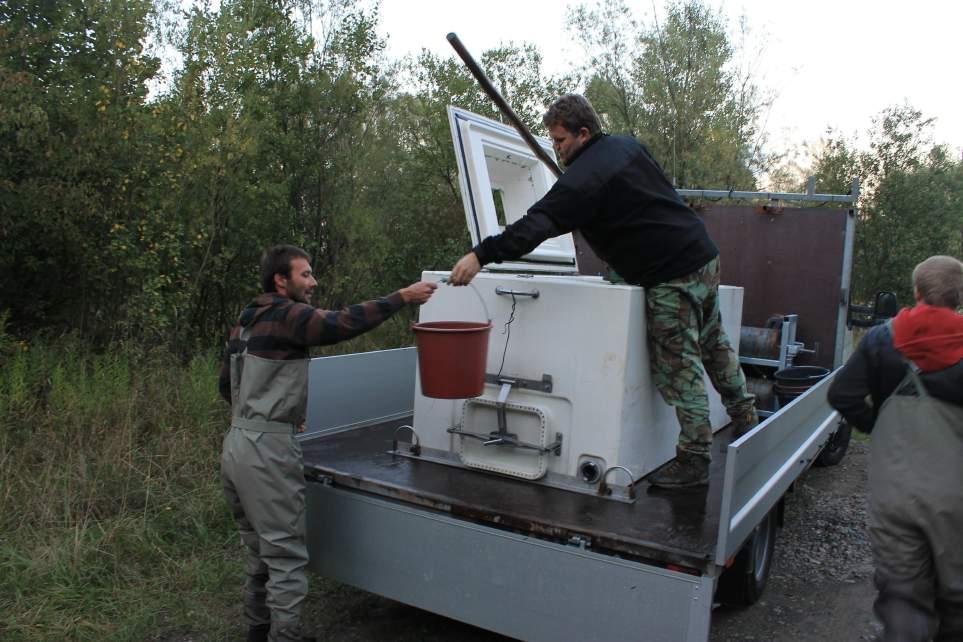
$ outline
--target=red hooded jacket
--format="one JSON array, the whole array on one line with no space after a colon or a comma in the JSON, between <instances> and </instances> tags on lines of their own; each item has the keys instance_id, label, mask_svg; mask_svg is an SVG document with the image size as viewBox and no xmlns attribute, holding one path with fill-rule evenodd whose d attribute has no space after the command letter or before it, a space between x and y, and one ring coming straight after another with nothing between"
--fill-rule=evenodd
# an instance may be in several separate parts
<instances>
[{"instance_id":1,"label":"red hooded jacket","mask_svg":"<svg viewBox=\"0 0 963 642\"><path fill-rule=\"evenodd\" d=\"M893 342L896 349L908 359L913 362L925 373L944 369L959 363L963 358L963 316L948 308L932 306L921 303L912 308L904 308L892 321Z\"/></svg>"},{"instance_id":2,"label":"red hooded jacket","mask_svg":"<svg viewBox=\"0 0 963 642\"><path fill-rule=\"evenodd\" d=\"M828 399L831 406L838 410L851 425L864 432L872 431L881 405L893 392L905 376L908 359L921 369L923 383L931 395L941 400L963 406L963 317L949 309L920 304L911 309L903 309L891 323L873 327L860 341L855 351L840 371L835 375L828 392ZM867 404L867 396L872 400Z\"/></svg>"}]
</instances>

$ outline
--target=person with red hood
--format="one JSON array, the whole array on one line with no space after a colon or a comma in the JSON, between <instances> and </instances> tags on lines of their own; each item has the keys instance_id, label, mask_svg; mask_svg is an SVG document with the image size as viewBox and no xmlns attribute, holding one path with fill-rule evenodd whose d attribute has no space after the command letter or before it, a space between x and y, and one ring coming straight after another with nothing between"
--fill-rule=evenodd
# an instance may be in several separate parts
<instances>
[{"instance_id":1,"label":"person with red hood","mask_svg":"<svg viewBox=\"0 0 963 642\"><path fill-rule=\"evenodd\" d=\"M963 316L957 312L963 302L963 263L950 256L933 256L920 263L912 272L916 306L902 310L890 323L872 328L860 342L856 351L835 377L828 392L829 403L856 429L873 434L869 471L869 532L876 570L874 579L878 592L873 609L884 626L883 642L963 641L963 546L959 545L963 524Z\"/></svg>"}]
</instances>

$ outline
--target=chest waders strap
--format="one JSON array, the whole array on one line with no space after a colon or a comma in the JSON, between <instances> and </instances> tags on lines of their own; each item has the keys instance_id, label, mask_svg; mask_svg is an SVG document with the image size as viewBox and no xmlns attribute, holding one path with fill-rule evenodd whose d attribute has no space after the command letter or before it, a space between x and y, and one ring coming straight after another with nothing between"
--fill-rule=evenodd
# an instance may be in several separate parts
<instances>
[{"instance_id":1,"label":"chest waders strap","mask_svg":"<svg viewBox=\"0 0 963 642\"><path fill-rule=\"evenodd\" d=\"M921 370L914 362L900 354L901 358L907 367L907 373L891 394L896 395L912 396L914 394L921 398L927 398L931 397L920 379ZM892 323L892 319L888 319L885 324L889 331L891 340L895 342Z\"/></svg>"},{"instance_id":2,"label":"chest waders strap","mask_svg":"<svg viewBox=\"0 0 963 642\"><path fill-rule=\"evenodd\" d=\"M293 424L259 419L251 419L240 417L234 417L231 423L233 427L257 432L272 433L291 434L295 433L296 428Z\"/></svg>"},{"instance_id":3,"label":"chest waders strap","mask_svg":"<svg viewBox=\"0 0 963 642\"><path fill-rule=\"evenodd\" d=\"M243 350L231 356L232 412L231 426L246 430L265 433L294 434L303 422L305 414L308 360L277 360L267 359L250 354L248 350L248 339L251 333L251 326L241 328L240 337L243 343Z\"/></svg>"}]
</instances>

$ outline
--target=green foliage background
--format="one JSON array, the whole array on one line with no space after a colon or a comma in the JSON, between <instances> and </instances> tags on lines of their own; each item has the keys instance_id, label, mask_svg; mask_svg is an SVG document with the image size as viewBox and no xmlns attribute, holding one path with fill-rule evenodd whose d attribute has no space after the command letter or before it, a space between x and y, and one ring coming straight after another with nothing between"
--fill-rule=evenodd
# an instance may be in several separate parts
<instances>
[{"instance_id":1,"label":"green foliage background","mask_svg":"<svg viewBox=\"0 0 963 642\"><path fill-rule=\"evenodd\" d=\"M952 159L944 146L933 144L930 138L931 119L909 106L885 109L870 127L869 149L858 149L852 141L831 132L815 159L812 174L829 190L840 190L855 177L859 177L862 185L856 230L853 283L854 299L870 302L876 291L893 290L903 305L910 305L914 301L911 274L916 264L929 256L940 254L963 258L963 166L958 159Z\"/></svg>"},{"instance_id":2,"label":"green foliage background","mask_svg":"<svg viewBox=\"0 0 963 642\"><path fill-rule=\"evenodd\" d=\"M387 60L377 33L377 6L343 0L232 0L183 8L160 1L76 0L55 3L33 0L0 6L0 173L0 309L9 311L9 328L18 335L70 331L99 347L129 340L172 348L184 356L219 343L238 310L256 291L256 260L265 246L286 241L307 248L321 277L318 304L332 308L383 294L417 279L423 269L448 268L469 246L445 111L450 103L493 117L499 116L459 61L427 52L400 61ZM752 187L751 130L761 104L740 99L728 66L733 51L722 18L696 1L672 5L664 40L656 48L651 27L625 34L640 49L627 81L638 95L638 117L630 122L607 107L603 68L575 70L566 78L544 78L539 52L529 44L509 44L479 54L484 68L525 121L540 132L539 114L558 93L587 87L605 112L610 130L640 136L660 155L668 149L679 181ZM599 44L590 25L572 23L573 36L589 47ZM683 63L692 52L707 49L695 81ZM168 79L160 78L162 54L177 60Z\"/></svg>"},{"instance_id":3,"label":"green foliage background","mask_svg":"<svg viewBox=\"0 0 963 642\"><path fill-rule=\"evenodd\" d=\"M256 292L256 262L263 247L285 241L306 247L321 278L318 303L330 308L386 293L415 280L423 269L445 269L469 247L445 112L449 103L497 118L498 114L459 61L427 52L397 62L384 57L376 6L349 0L231 0L182 8L161 0L31 0L0 5L0 310L9 311L9 328L20 336L71 331L97 347L128 340L171 348L183 356L219 344L238 308ZM527 123L538 133L544 107L563 91L583 91L594 101L609 131L635 136L646 143L680 187L754 189L779 158L767 154L761 120L772 99L746 70L745 20L732 27L721 13L698 0L672 0L660 21L637 22L624 1L577 6L570 13L570 34L586 51L586 63L562 77L545 77L537 48L523 42L480 53L481 64ZM830 138L813 166L822 191L847 191L854 176L864 185L856 268L856 298L866 299L875 288L898 287L911 265L932 252L960 253L960 163L925 139L928 121L908 106L885 111L873 128L873 148L858 152L850 142ZM160 54L174 61L162 79Z\"/></svg>"}]
</instances>

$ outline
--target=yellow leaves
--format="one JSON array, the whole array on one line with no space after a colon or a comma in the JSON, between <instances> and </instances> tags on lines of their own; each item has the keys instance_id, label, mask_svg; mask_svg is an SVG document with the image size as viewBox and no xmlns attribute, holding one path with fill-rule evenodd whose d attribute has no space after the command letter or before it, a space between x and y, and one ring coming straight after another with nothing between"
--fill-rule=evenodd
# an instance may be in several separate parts
<instances>
[{"instance_id":1,"label":"yellow leaves","mask_svg":"<svg viewBox=\"0 0 963 642\"><path fill-rule=\"evenodd\" d=\"M115 48L119 49L123 49L126 48L126 44L121 39L117 39L114 43Z\"/></svg>"}]
</instances>

